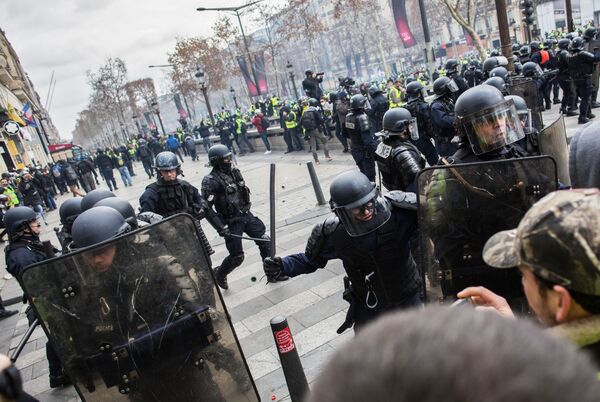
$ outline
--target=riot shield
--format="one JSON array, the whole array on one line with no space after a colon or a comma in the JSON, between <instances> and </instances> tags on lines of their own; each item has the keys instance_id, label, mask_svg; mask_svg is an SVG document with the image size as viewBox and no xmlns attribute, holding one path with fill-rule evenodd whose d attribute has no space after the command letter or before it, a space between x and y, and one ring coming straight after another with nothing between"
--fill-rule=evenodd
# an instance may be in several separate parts
<instances>
[{"instance_id":1,"label":"riot shield","mask_svg":"<svg viewBox=\"0 0 600 402\"><path fill-rule=\"evenodd\" d=\"M538 142L541 155L548 155L554 158L557 166L558 178L561 183L566 185L570 185L570 180L568 162L568 148L565 124L562 114L560 117L541 131L538 138Z\"/></svg>"},{"instance_id":2,"label":"riot shield","mask_svg":"<svg viewBox=\"0 0 600 402\"><path fill-rule=\"evenodd\" d=\"M421 256L421 268L426 277L429 301L438 298L442 301L455 298L456 293L469 286L484 286L510 300L522 298L522 287L517 269L500 270L491 268L482 261L482 250L487 240L498 231L516 228L525 213L536 201L557 188L556 168L553 158L546 156L534 157L497 161L429 167L421 171L418 177L418 207Z\"/></svg>"},{"instance_id":3,"label":"riot shield","mask_svg":"<svg viewBox=\"0 0 600 402\"><path fill-rule=\"evenodd\" d=\"M145 227L113 240L29 267L24 272L21 278L24 289L65 369L74 383L81 398L88 401L259 401L258 394L212 274L209 259L190 216L182 214Z\"/></svg>"},{"instance_id":4,"label":"riot shield","mask_svg":"<svg viewBox=\"0 0 600 402\"><path fill-rule=\"evenodd\" d=\"M600 73L600 63L596 63L594 66L594 72L593 70L592 80L594 91L598 91L599 87ZM599 52L600 50L600 39L594 39L587 43L586 50L592 53Z\"/></svg>"},{"instance_id":5,"label":"riot shield","mask_svg":"<svg viewBox=\"0 0 600 402\"><path fill-rule=\"evenodd\" d=\"M542 109L540 103L541 98L534 81L529 79L515 77L512 78L510 83L507 87L509 94L519 96L523 98L531 111L533 126L540 131L543 127Z\"/></svg>"}]
</instances>

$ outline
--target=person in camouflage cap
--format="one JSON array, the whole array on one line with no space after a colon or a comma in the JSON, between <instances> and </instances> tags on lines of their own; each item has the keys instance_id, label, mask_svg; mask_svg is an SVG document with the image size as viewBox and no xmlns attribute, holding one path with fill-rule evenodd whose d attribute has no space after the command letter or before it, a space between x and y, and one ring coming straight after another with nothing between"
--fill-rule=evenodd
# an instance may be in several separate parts
<instances>
[{"instance_id":1,"label":"person in camouflage cap","mask_svg":"<svg viewBox=\"0 0 600 402\"><path fill-rule=\"evenodd\" d=\"M567 191L556 191L539 200L524 216L516 229L499 232L490 238L484 247L483 258L488 265L501 269L518 267L523 277L522 282L526 297L533 312L545 324L552 327L551 331L568 339L591 353L600 366L600 189L584 189ZM458 293L458 298L469 298L473 304L494 309L503 315L512 316L512 312L505 299L482 287L470 287Z\"/></svg>"}]
</instances>

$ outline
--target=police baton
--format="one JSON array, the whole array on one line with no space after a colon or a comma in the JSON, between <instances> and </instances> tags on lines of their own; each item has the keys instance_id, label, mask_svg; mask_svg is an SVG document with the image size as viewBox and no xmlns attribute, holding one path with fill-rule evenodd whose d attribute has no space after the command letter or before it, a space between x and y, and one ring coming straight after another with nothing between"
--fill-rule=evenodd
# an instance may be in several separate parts
<instances>
[{"instance_id":1,"label":"police baton","mask_svg":"<svg viewBox=\"0 0 600 402\"><path fill-rule=\"evenodd\" d=\"M39 324L39 318L34 318L36 319L32 322L27 331L19 342L14 352L10 357L11 363L15 363L22 352L29 339L33 333L35 329Z\"/></svg>"},{"instance_id":2,"label":"police baton","mask_svg":"<svg viewBox=\"0 0 600 402\"><path fill-rule=\"evenodd\" d=\"M235 234L230 234L229 236L236 238L258 242L271 242L271 239L257 238L252 237L248 236L239 235Z\"/></svg>"},{"instance_id":3,"label":"police baton","mask_svg":"<svg viewBox=\"0 0 600 402\"><path fill-rule=\"evenodd\" d=\"M270 257L273 258L276 253L276 248L275 235L276 237L275 228L275 163L270 163L270 190L269 194L270 208Z\"/></svg>"},{"instance_id":4,"label":"police baton","mask_svg":"<svg viewBox=\"0 0 600 402\"><path fill-rule=\"evenodd\" d=\"M286 318L283 316L276 316L269 321L276 345L289 393L292 402L298 402L302 401L308 390L308 384L297 349Z\"/></svg>"}]
</instances>

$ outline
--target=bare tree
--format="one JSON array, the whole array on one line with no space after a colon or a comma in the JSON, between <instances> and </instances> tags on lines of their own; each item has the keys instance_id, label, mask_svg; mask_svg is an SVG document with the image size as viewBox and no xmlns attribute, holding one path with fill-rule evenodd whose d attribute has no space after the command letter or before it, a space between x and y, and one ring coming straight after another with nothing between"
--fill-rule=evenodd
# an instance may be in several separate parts
<instances>
[{"instance_id":1,"label":"bare tree","mask_svg":"<svg viewBox=\"0 0 600 402\"><path fill-rule=\"evenodd\" d=\"M442 0L446 6L451 15L458 24L463 27L466 32L472 37L475 46L479 54L480 59L484 60L487 56L482 44L481 40L475 29L475 17L477 13L476 4L476 0Z\"/></svg>"},{"instance_id":2,"label":"bare tree","mask_svg":"<svg viewBox=\"0 0 600 402\"><path fill-rule=\"evenodd\" d=\"M124 86L127 81L127 69L125 64L122 59L118 58L108 58L102 66L100 66L96 72L87 71L88 84L92 87L92 97L102 105L107 108L115 111L120 122L125 123L124 106L126 99L126 94Z\"/></svg>"}]
</instances>

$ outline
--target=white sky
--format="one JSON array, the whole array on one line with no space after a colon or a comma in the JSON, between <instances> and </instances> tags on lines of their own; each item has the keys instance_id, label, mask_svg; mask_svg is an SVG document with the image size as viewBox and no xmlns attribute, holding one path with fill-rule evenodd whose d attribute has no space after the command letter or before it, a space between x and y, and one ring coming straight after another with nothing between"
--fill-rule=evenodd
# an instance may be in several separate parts
<instances>
[{"instance_id":1,"label":"white sky","mask_svg":"<svg viewBox=\"0 0 600 402\"><path fill-rule=\"evenodd\" d=\"M166 69L148 68L150 64L167 64L167 53L173 50L177 37L209 36L211 24L220 16L218 12L196 12L197 7L233 6L243 4L244 0L227 1L215 0L0 0L0 25L17 53L24 68L45 104L52 71L54 70L57 82L50 110L51 116L62 138L71 138L77 114L87 106L90 89L86 82L86 71L97 69L107 57L121 57L127 65L129 80L147 77L153 77L159 93L165 90ZM250 20L246 19L243 24L250 25Z\"/></svg>"}]
</instances>

